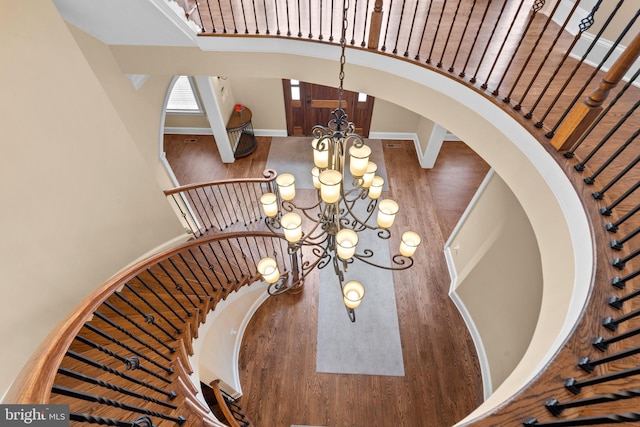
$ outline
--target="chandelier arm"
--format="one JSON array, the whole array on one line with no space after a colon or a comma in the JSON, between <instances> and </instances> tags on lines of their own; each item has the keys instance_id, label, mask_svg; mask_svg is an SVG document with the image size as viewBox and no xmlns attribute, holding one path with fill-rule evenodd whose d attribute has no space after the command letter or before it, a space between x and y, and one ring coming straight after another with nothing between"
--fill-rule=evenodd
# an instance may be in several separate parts
<instances>
[{"instance_id":1,"label":"chandelier arm","mask_svg":"<svg viewBox=\"0 0 640 427\"><path fill-rule=\"evenodd\" d=\"M314 209L315 209L320 205L321 201L322 200L318 200L314 205L305 207L301 207L297 205L292 201L282 201L281 206L283 211L292 212L295 210L298 210L304 213L308 218L314 220L305 213Z\"/></svg>"},{"instance_id":2,"label":"chandelier arm","mask_svg":"<svg viewBox=\"0 0 640 427\"><path fill-rule=\"evenodd\" d=\"M374 267L392 271L398 271L407 269L413 266L414 262L413 257L405 257L399 254L394 255L392 258L392 263L398 266L386 266L375 263L368 259L373 256L373 251L366 249L363 254L354 254L353 257L365 263Z\"/></svg>"}]
</instances>

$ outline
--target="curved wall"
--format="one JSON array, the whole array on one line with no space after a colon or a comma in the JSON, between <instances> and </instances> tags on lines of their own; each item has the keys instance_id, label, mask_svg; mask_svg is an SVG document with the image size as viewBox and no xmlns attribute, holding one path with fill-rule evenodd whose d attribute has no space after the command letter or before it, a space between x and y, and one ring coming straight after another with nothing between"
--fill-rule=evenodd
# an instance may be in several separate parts
<instances>
[{"instance_id":1,"label":"curved wall","mask_svg":"<svg viewBox=\"0 0 640 427\"><path fill-rule=\"evenodd\" d=\"M394 103L440 124L462 139L491 165L512 190L529 218L540 249L544 287L540 318L530 345L520 364L501 386L475 414L479 413L509 397L541 369L564 340L576 320L586 298L592 269L591 243L588 222L579 199L562 170L537 141L519 124L490 100L448 77L399 59L365 51L348 49L347 56L345 89L367 93ZM335 85L339 47L293 40L225 38L210 37L201 39L201 50L196 48L144 48L121 46L111 48L123 72L128 73L169 75L183 73L194 75L230 75L241 77L293 78L320 84Z\"/></svg>"}]
</instances>

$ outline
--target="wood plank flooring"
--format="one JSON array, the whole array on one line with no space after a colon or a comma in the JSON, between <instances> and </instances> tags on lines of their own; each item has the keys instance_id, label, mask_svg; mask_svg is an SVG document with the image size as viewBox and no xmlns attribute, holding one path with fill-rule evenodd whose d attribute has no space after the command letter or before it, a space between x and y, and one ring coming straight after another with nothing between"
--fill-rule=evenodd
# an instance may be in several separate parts
<instances>
[{"instance_id":1,"label":"wood plank flooring","mask_svg":"<svg viewBox=\"0 0 640 427\"><path fill-rule=\"evenodd\" d=\"M425 242L416 255L416 264L410 271L395 272L394 277L405 372L405 377L329 374L315 372L317 323L317 272L312 273L302 293L269 298L257 312L246 331L240 355L241 382L243 390L242 405L256 426L288 426L293 424L327 426L436 426L453 425L482 402L481 378L475 349L462 319L448 297L449 277L442 250L445 241L488 170L488 165L461 142L446 142L433 170L420 169L412 141L382 141L390 188L387 195L399 201L402 210L397 219L397 227L415 229L422 234ZM272 138L259 138L258 149L251 155L232 164L221 164L212 137L198 136L195 143L183 142L191 136L171 135L164 138L167 157L181 183L249 176L259 176L264 168Z\"/></svg>"}]
</instances>

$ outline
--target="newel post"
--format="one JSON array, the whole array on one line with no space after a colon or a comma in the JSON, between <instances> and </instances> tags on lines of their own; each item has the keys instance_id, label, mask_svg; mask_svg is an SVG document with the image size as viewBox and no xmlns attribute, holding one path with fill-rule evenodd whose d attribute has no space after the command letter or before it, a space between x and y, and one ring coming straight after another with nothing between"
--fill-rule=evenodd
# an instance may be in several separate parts
<instances>
[{"instance_id":1,"label":"newel post","mask_svg":"<svg viewBox=\"0 0 640 427\"><path fill-rule=\"evenodd\" d=\"M378 42L380 37L382 25L383 12L382 11L383 0L376 0L371 16L370 31L368 41L368 49L378 49Z\"/></svg>"},{"instance_id":2,"label":"newel post","mask_svg":"<svg viewBox=\"0 0 640 427\"><path fill-rule=\"evenodd\" d=\"M640 33L638 33L630 44L616 61L601 81L598 88L593 91L587 98L580 103L576 104L558 128L550 142L553 147L559 151L569 149L578 139L597 117L602 110L602 105L606 99L611 89L615 87L638 58L640 55Z\"/></svg>"}]
</instances>

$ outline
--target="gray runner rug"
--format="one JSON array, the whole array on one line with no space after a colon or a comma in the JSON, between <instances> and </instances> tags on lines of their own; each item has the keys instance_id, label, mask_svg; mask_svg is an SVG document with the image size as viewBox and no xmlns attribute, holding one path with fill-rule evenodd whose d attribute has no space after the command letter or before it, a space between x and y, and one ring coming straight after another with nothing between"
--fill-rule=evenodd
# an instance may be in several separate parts
<instances>
[{"instance_id":1,"label":"gray runner rug","mask_svg":"<svg viewBox=\"0 0 640 427\"><path fill-rule=\"evenodd\" d=\"M404 369L392 272L387 270L370 266L355 259L345 276L345 281L359 280L365 286L365 295L359 307L355 309L356 322L351 322L345 308L338 281L331 264L320 271L318 321L318 336L316 368L317 372L395 376L404 376ZM388 241L379 239L374 233L359 233L358 254L365 248L372 249L375 254L374 259L383 265L390 265Z\"/></svg>"}]
</instances>

